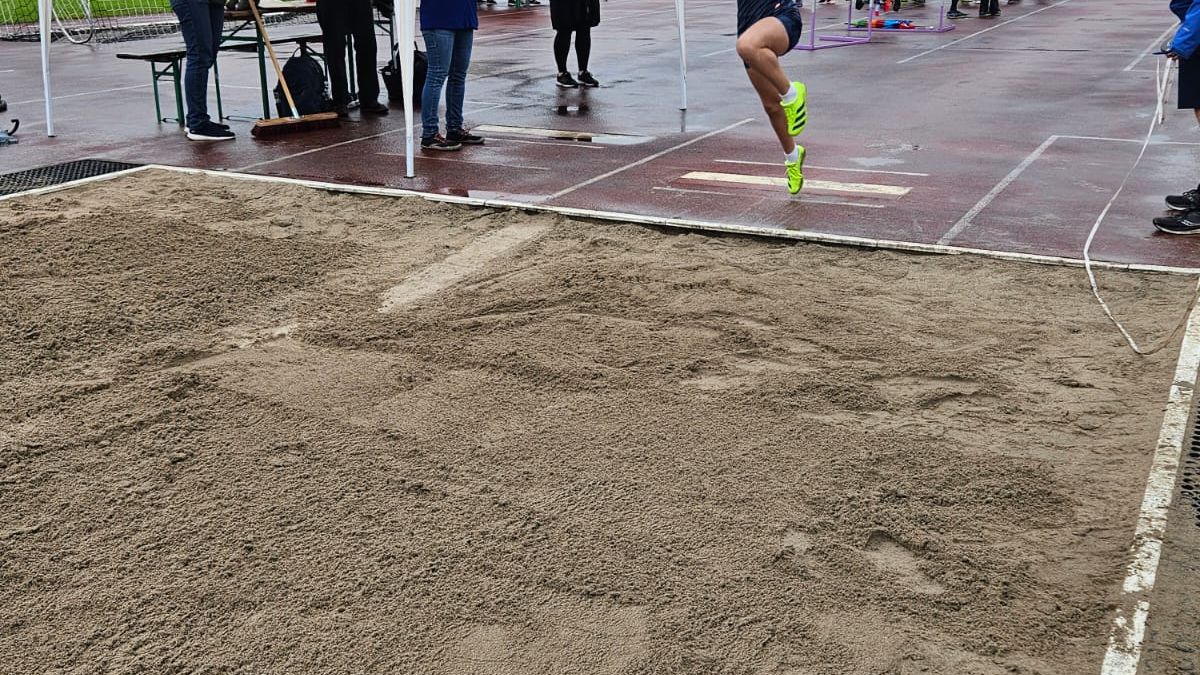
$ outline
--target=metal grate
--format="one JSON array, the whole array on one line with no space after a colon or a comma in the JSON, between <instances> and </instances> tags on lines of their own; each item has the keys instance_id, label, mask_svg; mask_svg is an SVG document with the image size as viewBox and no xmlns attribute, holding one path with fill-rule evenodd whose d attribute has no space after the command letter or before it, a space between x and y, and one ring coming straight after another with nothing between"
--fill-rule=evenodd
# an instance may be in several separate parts
<instances>
[{"instance_id":1,"label":"metal grate","mask_svg":"<svg viewBox=\"0 0 1200 675\"><path fill-rule=\"evenodd\" d=\"M0 195L7 195L56 185L138 167L140 164L94 159L85 159L0 175Z\"/></svg>"},{"instance_id":2,"label":"metal grate","mask_svg":"<svg viewBox=\"0 0 1200 675\"><path fill-rule=\"evenodd\" d=\"M1195 524L1200 528L1200 404L1198 404L1189 445L1185 450L1183 461L1181 485L1181 505L1185 510L1190 502Z\"/></svg>"}]
</instances>

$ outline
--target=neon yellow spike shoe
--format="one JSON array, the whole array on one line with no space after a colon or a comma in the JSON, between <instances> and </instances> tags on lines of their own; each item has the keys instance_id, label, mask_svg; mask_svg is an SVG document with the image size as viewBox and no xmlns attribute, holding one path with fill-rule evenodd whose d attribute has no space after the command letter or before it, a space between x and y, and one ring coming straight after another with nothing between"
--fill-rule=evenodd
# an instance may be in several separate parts
<instances>
[{"instance_id":1,"label":"neon yellow spike shoe","mask_svg":"<svg viewBox=\"0 0 1200 675\"><path fill-rule=\"evenodd\" d=\"M805 128L807 120L806 99L806 85L801 82L793 82L791 83L797 92L797 96L796 100L789 104L781 104L785 112L787 121L789 134L794 137L800 135Z\"/></svg>"},{"instance_id":2,"label":"neon yellow spike shoe","mask_svg":"<svg viewBox=\"0 0 1200 675\"><path fill-rule=\"evenodd\" d=\"M806 149L802 146L797 146L798 154L797 162L785 161L787 181L787 186L790 194L794 195L800 192L804 183L804 178L802 170L806 154Z\"/></svg>"}]
</instances>

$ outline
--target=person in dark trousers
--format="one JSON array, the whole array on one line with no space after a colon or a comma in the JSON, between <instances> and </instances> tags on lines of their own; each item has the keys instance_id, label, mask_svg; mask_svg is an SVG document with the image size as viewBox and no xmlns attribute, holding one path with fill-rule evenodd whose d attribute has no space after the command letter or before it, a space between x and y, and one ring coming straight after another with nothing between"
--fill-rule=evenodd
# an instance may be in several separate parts
<instances>
[{"instance_id":1,"label":"person in dark trousers","mask_svg":"<svg viewBox=\"0 0 1200 675\"><path fill-rule=\"evenodd\" d=\"M945 16L950 19L955 19L964 18L968 16L966 13L962 12L958 9L960 0L951 0L950 7Z\"/></svg>"},{"instance_id":2,"label":"person in dark trousers","mask_svg":"<svg viewBox=\"0 0 1200 675\"><path fill-rule=\"evenodd\" d=\"M482 145L485 139L471 133L464 127L463 112L466 79L472 53L474 32L479 26L475 0L425 0L420 6L420 24L427 52L427 74L421 100L422 126L422 149L434 151L455 151L466 145ZM439 134L439 109L444 85L446 92L446 136Z\"/></svg>"},{"instance_id":3,"label":"person in dark trousers","mask_svg":"<svg viewBox=\"0 0 1200 675\"><path fill-rule=\"evenodd\" d=\"M979 5L979 18L986 18L999 17L1001 13L999 6L999 0L980 0Z\"/></svg>"},{"instance_id":4,"label":"person in dark trousers","mask_svg":"<svg viewBox=\"0 0 1200 675\"><path fill-rule=\"evenodd\" d=\"M1191 110L1200 125L1200 31L1200 0L1171 0L1170 9L1179 19L1181 23L1172 40L1163 50L1168 58L1178 63L1178 108ZM1200 234L1200 185L1179 195L1166 196L1166 204L1175 214L1153 219L1153 225L1160 231L1170 234Z\"/></svg>"},{"instance_id":5,"label":"person in dark trousers","mask_svg":"<svg viewBox=\"0 0 1200 675\"><path fill-rule=\"evenodd\" d=\"M557 85L564 88L587 87L598 87L599 83L589 71L589 63L591 47L591 29L599 25L600 19L600 0L550 0L551 20L553 28L556 32L554 43L554 52L558 73L556 81ZM572 32L575 36L575 47L579 79L575 79L567 70L567 62L571 46Z\"/></svg>"},{"instance_id":6,"label":"person in dark trousers","mask_svg":"<svg viewBox=\"0 0 1200 675\"><path fill-rule=\"evenodd\" d=\"M226 125L211 120L207 110L208 72L215 64L223 27L224 11L223 0L171 0L171 7L178 18L186 49L186 63L184 75L184 86L186 106L185 126L187 138L194 141L212 141L233 140L235 136Z\"/></svg>"},{"instance_id":7,"label":"person in dark trousers","mask_svg":"<svg viewBox=\"0 0 1200 675\"><path fill-rule=\"evenodd\" d=\"M379 102L380 89L377 72L377 47L375 35L374 12L371 0L317 0L317 17L322 30L324 49L331 85L331 94L335 108L339 116L346 117L351 99L349 95L346 59L347 47L347 36L352 37L356 64L356 76L360 110L366 113L378 115L388 115L388 106Z\"/></svg>"}]
</instances>

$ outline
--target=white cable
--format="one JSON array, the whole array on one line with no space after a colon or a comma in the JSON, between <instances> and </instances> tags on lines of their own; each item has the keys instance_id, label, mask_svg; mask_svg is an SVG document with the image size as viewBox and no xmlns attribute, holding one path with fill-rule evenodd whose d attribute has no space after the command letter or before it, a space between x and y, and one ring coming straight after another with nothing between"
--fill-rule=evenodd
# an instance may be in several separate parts
<instances>
[{"instance_id":1,"label":"white cable","mask_svg":"<svg viewBox=\"0 0 1200 675\"><path fill-rule=\"evenodd\" d=\"M1168 61L1165 71L1160 74L1162 60L1156 60L1156 108L1140 152L1119 186L1094 223L1085 243L1082 256L1093 294L1101 306L1108 319L1115 325L1131 349L1139 355L1151 355L1171 343L1178 332L1186 323L1200 296L1200 277L1181 320L1160 343L1149 349L1142 349L1116 317L1100 294L1090 255L1090 250L1096 235L1105 217L1124 189L1143 158L1150 144L1155 128L1165 117L1165 100L1169 86L1170 73L1173 62Z\"/></svg>"}]
</instances>

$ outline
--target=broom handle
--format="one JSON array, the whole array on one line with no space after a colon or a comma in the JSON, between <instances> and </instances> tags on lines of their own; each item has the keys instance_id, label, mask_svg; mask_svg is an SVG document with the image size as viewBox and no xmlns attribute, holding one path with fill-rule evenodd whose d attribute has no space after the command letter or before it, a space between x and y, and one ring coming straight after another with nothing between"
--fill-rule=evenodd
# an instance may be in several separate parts
<instances>
[{"instance_id":1,"label":"broom handle","mask_svg":"<svg viewBox=\"0 0 1200 675\"><path fill-rule=\"evenodd\" d=\"M283 72L266 30L255 0L247 0L254 16L260 36L264 42L277 75L279 83L282 88L294 119L300 119L300 116L285 78Z\"/></svg>"}]
</instances>

